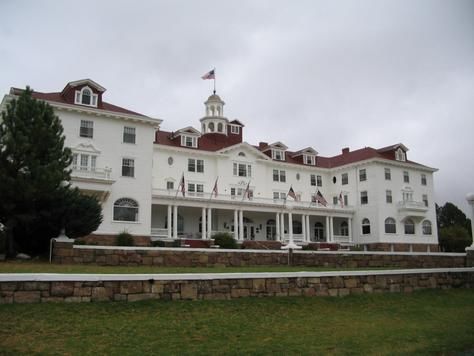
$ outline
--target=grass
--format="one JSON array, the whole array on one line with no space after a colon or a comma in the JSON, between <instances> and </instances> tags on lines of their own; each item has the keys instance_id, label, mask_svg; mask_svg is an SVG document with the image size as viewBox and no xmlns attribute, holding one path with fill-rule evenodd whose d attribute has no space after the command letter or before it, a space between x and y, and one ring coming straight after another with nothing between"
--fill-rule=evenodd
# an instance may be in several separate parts
<instances>
[{"instance_id":1,"label":"grass","mask_svg":"<svg viewBox=\"0 0 474 356\"><path fill-rule=\"evenodd\" d=\"M266 266L244 267L168 267L146 266L105 266L72 264L68 265L53 264L43 261L7 261L5 262L0 262L0 273L86 273L121 274L138 274L161 273L233 273L256 272L283 272L306 271L324 271L339 270L335 268L329 268L298 266ZM382 269L380 268L370 268L373 269Z\"/></svg>"},{"instance_id":2,"label":"grass","mask_svg":"<svg viewBox=\"0 0 474 356\"><path fill-rule=\"evenodd\" d=\"M386 355L421 354L451 354L474 349L473 323L474 317L474 290L436 290L419 292L411 294L358 295L341 298L309 298L299 297L277 298L250 298L228 301L176 301L172 302L154 301L131 303L122 302L79 304L56 304L0 305L0 354L47 354L92 355L100 354L121 355L161 354L172 355L207 355L211 354L232 355L250 354L259 355L342 354Z\"/></svg>"}]
</instances>

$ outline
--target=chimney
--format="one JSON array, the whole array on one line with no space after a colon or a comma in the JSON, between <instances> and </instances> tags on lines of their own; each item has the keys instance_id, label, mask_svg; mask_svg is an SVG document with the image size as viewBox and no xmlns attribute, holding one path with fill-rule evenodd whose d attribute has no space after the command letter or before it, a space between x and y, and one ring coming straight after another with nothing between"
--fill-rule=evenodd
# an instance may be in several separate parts
<instances>
[{"instance_id":1,"label":"chimney","mask_svg":"<svg viewBox=\"0 0 474 356\"><path fill-rule=\"evenodd\" d=\"M346 147L342 149L342 154L344 155L348 154L350 150L349 151L349 147Z\"/></svg>"},{"instance_id":2,"label":"chimney","mask_svg":"<svg viewBox=\"0 0 474 356\"><path fill-rule=\"evenodd\" d=\"M268 143L266 142L259 142L259 149L263 149L268 146Z\"/></svg>"}]
</instances>

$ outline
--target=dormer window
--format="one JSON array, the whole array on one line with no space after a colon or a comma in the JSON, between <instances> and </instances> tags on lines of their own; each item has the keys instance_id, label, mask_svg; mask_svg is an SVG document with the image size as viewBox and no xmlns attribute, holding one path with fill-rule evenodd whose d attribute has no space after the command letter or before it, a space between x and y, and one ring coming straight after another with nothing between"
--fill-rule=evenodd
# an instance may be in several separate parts
<instances>
[{"instance_id":1,"label":"dormer window","mask_svg":"<svg viewBox=\"0 0 474 356\"><path fill-rule=\"evenodd\" d=\"M399 161L406 161L406 155L404 151L400 148L398 148L395 152L395 159Z\"/></svg>"},{"instance_id":2,"label":"dormer window","mask_svg":"<svg viewBox=\"0 0 474 356\"><path fill-rule=\"evenodd\" d=\"M182 135L181 138L181 146L197 148L197 143L198 139L197 137Z\"/></svg>"},{"instance_id":3,"label":"dormer window","mask_svg":"<svg viewBox=\"0 0 474 356\"><path fill-rule=\"evenodd\" d=\"M97 107L97 103L98 95L93 93L93 92L88 86L84 87L79 91L76 91L75 102L75 104L85 105L88 106Z\"/></svg>"},{"instance_id":4,"label":"dormer window","mask_svg":"<svg viewBox=\"0 0 474 356\"><path fill-rule=\"evenodd\" d=\"M230 130L231 134L239 134L240 132L240 127L236 125L230 125Z\"/></svg>"},{"instance_id":5,"label":"dormer window","mask_svg":"<svg viewBox=\"0 0 474 356\"><path fill-rule=\"evenodd\" d=\"M303 158L304 164L309 165L315 165L316 163L316 157L312 155L303 155Z\"/></svg>"},{"instance_id":6,"label":"dormer window","mask_svg":"<svg viewBox=\"0 0 474 356\"><path fill-rule=\"evenodd\" d=\"M274 160L278 160L283 161L285 160L285 152L283 150L279 150L273 149L272 152L272 157Z\"/></svg>"}]
</instances>

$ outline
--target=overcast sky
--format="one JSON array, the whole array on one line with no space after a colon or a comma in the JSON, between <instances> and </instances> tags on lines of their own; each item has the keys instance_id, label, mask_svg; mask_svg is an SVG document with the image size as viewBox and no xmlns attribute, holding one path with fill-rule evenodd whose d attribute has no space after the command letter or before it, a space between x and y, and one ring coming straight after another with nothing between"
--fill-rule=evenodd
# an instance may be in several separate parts
<instances>
[{"instance_id":1,"label":"overcast sky","mask_svg":"<svg viewBox=\"0 0 474 356\"><path fill-rule=\"evenodd\" d=\"M343 147L355 149L367 146L377 148L401 142L409 148L408 159L439 169L435 176L436 201L440 204L451 201L467 212L466 194L474 189L474 1L445 0L441 1L400 0L388 1L274 1L221 1L82 1L0 0L0 92L5 95L11 86L22 87L29 85L37 91L60 91L68 81L90 78L107 88L106 101L164 120L163 130L175 130L190 125L200 129L198 120L204 113L203 102L212 92L212 82L199 79L208 70L216 68L218 94L226 101L225 114L230 119L237 118L245 124L244 140L250 143L283 141L293 151L312 145L322 156L337 155Z\"/></svg>"}]
</instances>

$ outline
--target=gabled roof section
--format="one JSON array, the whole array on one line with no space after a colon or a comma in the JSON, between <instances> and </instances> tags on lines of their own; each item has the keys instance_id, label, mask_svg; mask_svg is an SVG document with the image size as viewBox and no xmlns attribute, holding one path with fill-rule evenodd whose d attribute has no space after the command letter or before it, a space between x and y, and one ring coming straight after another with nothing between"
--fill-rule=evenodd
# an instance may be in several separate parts
<instances>
[{"instance_id":1,"label":"gabled roof section","mask_svg":"<svg viewBox=\"0 0 474 356\"><path fill-rule=\"evenodd\" d=\"M289 148L281 142L279 141L276 142L271 144L263 148L262 147L262 152L268 151L270 149L274 149L283 150L285 151Z\"/></svg>"},{"instance_id":2,"label":"gabled roof section","mask_svg":"<svg viewBox=\"0 0 474 356\"><path fill-rule=\"evenodd\" d=\"M405 152L407 152L409 150L406 146L401 143L400 143L393 145L384 147L377 150L379 152L385 152L394 151L399 148L400 148Z\"/></svg>"},{"instance_id":3,"label":"gabled roof section","mask_svg":"<svg viewBox=\"0 0 474 356\"><path fill-rule=\"evenodd\" d=\"M92 87L97 90L97 91L102 93L106 91L106 88L103 87L94 81L90 79L84 79L80 80L74 81L68 83L65 87L61 93L62 94L64 94L68 89L86 85Z\"/></svg>"},{"instance_id":4,"label":"gabled roof section","mask_svg":"<svg viewBox=\"0 0 474 356\"><path fill-rule=\"evenodd\" d=\"M315 156L319 153L311 147L307 147L292 154L292 157L296 157L300 156L304 154L309 155L313 155Z\"/></svg>"},{"instance_id":5,"label":"gabled roof section","mask_svg":"<svg viewBox=\"0 0 474 356\"><path fill-rule=\"evenodd\" d=\"M242 127L246 126L238 120L236 119L233 120L228 123L235 125L238 125Z\"/></svg>"},{"instance_id":6,"label":"gabled roof section","mask_svg":"<svg viewBox=\"0 0 474 356\"><path fill-rule=\"evenodd\" d=\"M251 145L246 142L242 142L237 144L236 144L222 149L217 151L217 153L226 153L238 150L240 150L244 149L249 151L253 154L258 158L267 160L271 160L268 156L264 154L254 146Z\"/></svg>"},{"instance_id":7,"label":"gabled roof section","mask_svg":"<svg viewBox=\"0 0 474 356\"><path fill-rule=\"evenodd\" d=\"M199 136L197 137L201 136L201 132L191 126L188 126L175 132L175 137L179 135L184 135Z\"/></svg>"}]
</instances>

